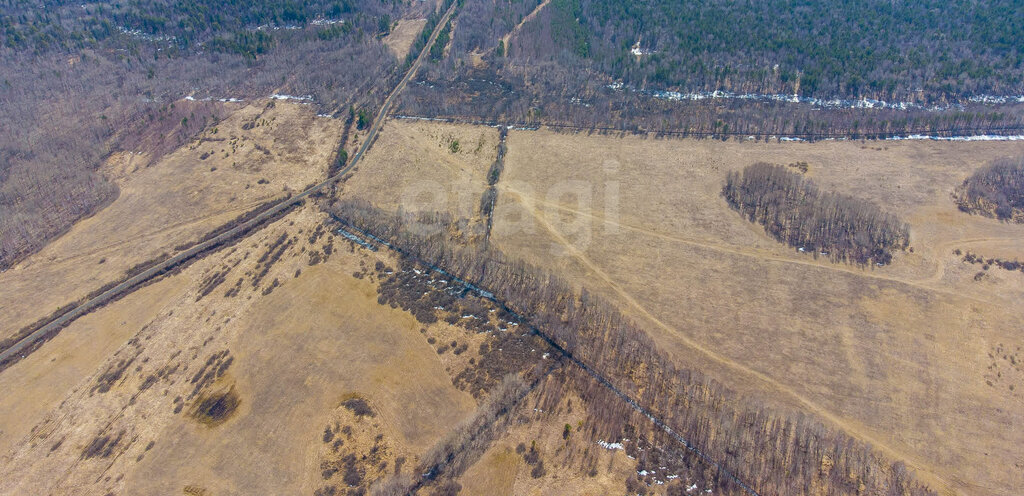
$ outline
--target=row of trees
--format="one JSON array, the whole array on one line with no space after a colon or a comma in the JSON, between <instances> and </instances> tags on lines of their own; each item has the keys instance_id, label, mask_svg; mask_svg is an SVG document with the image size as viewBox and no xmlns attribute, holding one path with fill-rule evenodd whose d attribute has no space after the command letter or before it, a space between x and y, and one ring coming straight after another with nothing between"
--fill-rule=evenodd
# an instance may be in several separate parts
<instances>
[{"instance_id":1,"label":"row of trees","mask_svg":"<svg viewBox=\"0 0 1024 496\"><path fill-rule=\"evenodd\" d=\"M843 194L822 191L810 180L784 166L760 162L749 166L742 171L728 173L722 193L729 205L753 222L763 225L768 233L780 241L804 251L828 256L833 261L846 261L858 264L875 263L882 266L891 262L893 249L905 249L909 242L909 227L895 216L884 212L872 203Z\"/></svg>"},{"instance_id":2,"label":"row of trees","mask_svg":"<svg viewBox=\"0 0 1024 496\"><path fill-rule=\"evenodd\" d=\"M973 173L954 193L954 199L962 211L1024 224L1024 156L1020 157L997 159Z\"/></svg>"},{"instance_id":3,"label":"row of trees","mask_svg":"<svg viewBox=\"0 0 1024 496\"><path fill-rule=\"evenodd\" d=\"M719 488L736 492L736 481L725 475L724 469L763 494L806 494L813 491L822 494L929 494L900 463L889 462L869 447L840 432L829 430L809 417L782 415L750 399L738 396L696 371L680 369L657 347L647 333L615 310L614 306L586 291L578 291L557 277L486 247L453 245L443 216L417 217L410 214L389 214L361 201L342 201L331 207L331 213L385 240L410 257L435 265L494 294L495 299L520 316L658 418L720 465ZM563 383L567 391L577 390L585 402L592 429L589 433L597 439L612 439L622 434L627 424L652 426L633 406L586 372L578 369L573 379ZM680 456L699 456L679 446Z\"/></svg>"},{"instance_id":4,"label":"row of trees","mask_svg":"<svg viewBox=\"0 0 1024 496\"><path fill-rule=\"evenodd\" d=\"M569 72L557 64L537 63L544 70L528 71L500 58L494 58L488 68L466 68L439 64L425 68L424 77L430 84L410 85L402 94L400 114L452 118L471 121L479 120L511 124L565 126L577 129L661 133L683 137L746 138L795 137L811 141L830 138L871 139L913 135L952 136L991 134L1021 134L1024 130L1024 104L1007 104L997 107L980 103L971 103L941 111L918 108L832 108L786 102L735 99L669 100L634 91L610 89L608 81L584 72ZM452 46L458 39L460 24Z\"/></svg>"},{"instance_id":5,"label":"row of trees","mask_svg":"<svg viewBox=\"0 0 1024 496\"><path fill-rule=\"evenodd\" d=\"M421 31L414 41L409 51L406 56L403 70L408 68L425 47L438 23L444 15L447 9L458 0L445 0L440 8L430 11L425 24ZM438 41L443 37L446 40L441 45L440 52L435 53L438 45L436 42L431 48L431 60L439 60L446 44L450 38L451 26L450 22L444 29L444 36L439 33Z\"/></svg>"}]
</instances>

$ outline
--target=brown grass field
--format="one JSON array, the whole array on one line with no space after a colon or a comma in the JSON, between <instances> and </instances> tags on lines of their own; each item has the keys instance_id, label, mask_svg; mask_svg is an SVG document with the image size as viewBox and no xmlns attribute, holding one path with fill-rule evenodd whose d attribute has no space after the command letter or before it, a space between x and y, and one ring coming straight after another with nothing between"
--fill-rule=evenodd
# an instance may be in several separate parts
<instances>
[{"instance_id":1,"label":"brown grass field","mask_svg":"<svg viewBox=\"0 0 1024 496\"><path fill-rule=\"evenodd\" d=\"M358 198L366 200L381 208L390 209L402 208L408 211L446 211L458 218L477 220L480 198L486 186L486 174L497 153L498 130L486 127L403 120L391 120L384 127L376 143L341 190L340 198ZM456 152L452 146L455 142L459 144Z\"/></svg>"},{"instance_id":2,"label":"brown grass field","mask_svg":"<svg viewBox=\"0 0 1024 496\"><path fill-rule=\"evenodd\" d=\"M373 283L350 275L370 260L367 252L337 252L325 262L309 267L307 253L333 242L329 234L310 244L305 238L324 217L308 207L291 214L236 245L76 322L50 344L3 373L3 381L17 386L0 413L7 455L0 459L4 476L0 489L2 494L106 494L107 490L131 495L204 490L211 494L311 493L323 483L317 461L325 426L345 417L338 412L344 400L355 395L365 398L376 414L356 421L358 428L383 434L392 455L422 452L476 407L471 396L454 388L436 352L421 338L416 321L408 313L377 304ZM240 406L220 424L203 425L191 416L188 407L175 414L178 396L189 402L193 374L226 349L232 360L224 373L203 388L198 396L229 389L237 394ZM283 232L295 238L258 287L251 287L247 274L255 273L257 258ZM105 340L104 357L85 366L74 359L73 349L81 339ZM97 436L124 433L109 456L83 457L83 452ZM226 282L197 302L198 289L209 274L225 267L232 267ZM94 386L103 382L102 376L127 357L134 360L106 393ZM238 296L224 296L236 276L245 279ZM267 295L270 280L282 281ZM105 331L117 321L124 330ZM78 383L68 376L77 371ZM42 375L45 366L56 370ZM147 386L147 377L159 378Z\"/></svg>"},{"instance_id":3,"label":"brown grass field","mask_svg":"<svg viewBox=\"0 0 1024 496\"><path fill-rule=\"evenodd\" d=\"M383 40L384 44L392 51L397 58L401 60L405 58L417 36L419 35L426 23L426 19L401 19L391 31Z\"/></svg>"},{"instance_id":4,"label":"brown grass field","mask_svg":"<svg viewBox=\"0 0 1024 496\"><path fill-rule=\"evenodd\" d=\"M110 206L76 224L70 231L11 269L0 274L0 339L7 336L110 281L117 280L130 267L169 252L177 245L188 243L263 202L300 189L322 178L342 122L315 116L310 107L278 101L269 109L265 100L232 110L225 120L207 129L198 139L151 164L145 150L114 155L102 171L120 187L120 195ZM258 125L247 130L242 126L255 121Z\"/></svg>"},{"instance_id":5,"label":"brown grass field","mask_svg":"<svg viewBox=\"0 0 1024 496\"><path fill-rule=\"evenodd\" d=\"M491 237L495 247L606 296L649 329L658 343L684 366L706 371L732 388L785 411L807 413L870 444L894 460L904 460L922 481L945 494L1013 494L1024 485L1022 392L1024 372L1019 362L1024 275L992 267L977 281L981 266L962 263L953 249L1009 259L1024 259L1024 232L1021 227L959 212L950 194L972 171L995 157L1024 154L1024 144L1012 142L857 142L779 143L666 139L639 136L575 135L546 131L511 131ZM889 267L863 267L838 264L782 246L729 208L719 194L726 174L757 161L810 164L808 175L822 187L874 201L911 224L911 251L899 253ZM435 157L421 166L387 169L387 186L350 188L347 192L384 208L397 208L394 192L414 188L422 180L449 182ZM408 129L404 141L377 148L366 158L403 156L397 147L433 142L450 124L391 122L389 127ZM404 196L403 210L446 210L457 217L473 217L454 192L447 199L427 195L422 203Z\"/></svg>"},{"instance_id":6,"label":"brown grass field","mask_svg":"<svg viewBox=\"0 0 1024 496\"><path fill-rule=\"evenodd\" d=\"M981 267L964 264L951 252L955 248L1024 259L1024 231L1018 226L960 213L951 201L950 192L972 171L994 157L1024 153L1021 143L849 142L799 143L751 143L576 135L541 132L511 132L492 241L506 253L546 267L607 296L652 331L657 341L683 364L707 371L728 385L786 409L811 413L897 459L904 459L922 480L943 492L970 494L1012 494L1024 485L1022 371L1004 357L1024 346L1020 336L1024 275L990 268L980 282L973 279ZM910 222L913 253L899 254L891 266L870 268L835 265L780 245L729 208L719 194L726 173L757 161L778 163L809 162L811 176L823 187L873 200Z\"/></svg>"}]
</instances>

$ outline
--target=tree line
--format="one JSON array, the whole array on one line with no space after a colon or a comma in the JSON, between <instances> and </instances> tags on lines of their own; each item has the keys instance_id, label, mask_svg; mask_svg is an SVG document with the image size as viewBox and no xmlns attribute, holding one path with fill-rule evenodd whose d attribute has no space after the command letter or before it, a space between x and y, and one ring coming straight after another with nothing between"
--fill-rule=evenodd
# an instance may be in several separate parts
<instances>
[{"instance_id":1,"label":"tree line","mask_svg":"<svg viewBox=\"0 0 1024 496\"><path fill-rule=\"evenodd\" d=\"M667 355L660 351L646 331L617 311L610 303L585 290L577 290L557 277L488 247L459 245L450 240L452 226L445 224L445 216L384 212L363 201L340 201L327 208L335 216L386 241L410 257L429 263L492 293L500 302L606 378L731 473L763 494L804 494L820 490L820 494L930 494L899 461L887 460L869 446L839 431L828 429L810 417L783 414L765 407L756 400L733 393L719 383L694 370L680 369ZM587 407L593 439L615 439L630 425L650 425L632 407L581 369L562 384L566 391L578 391ZM735 482L724 476L717 478L720 489L736 492ZM678 445L679 456L696 457L694 453Z\"/></svg>"},{"instance_id":2,"label":"tree line","mask_svg":"<svg viewBox=\"0 0 1024 496\"><path fill-rule=\"evenodd\" d=\"M892 250L908 248L909 241L909 227L896 216L886 213L872 203L844 194L822 191L810 180L784 166L758 162L739 172L733 171L728 174L722 193L729 205L751 221L761 224L769 234L776 239L800 250L825 256L835 262L848 262L863 265L873 263L882 266L892 261Z\"/></svg>"},{"instance_id":3,"label":"tree line","mask_svg":"<svg viewBox=\"0 0 1024 496\"><path fill-rule=\"evenodd\" d=\"M792 137L813 141L824 139L881 139L919 135L942 137L978 135L1017 135L1024 132L1024 104L993 105L981 103L968 103L941 110L921 108L845 108L816 106L812 104L743 99L672 100L640 92L609 88L607 80L596 79L584 73L571 73L554 64L543 64L543 69L535 72L516 67L506 59L494 58L488 66L479 68L442 62L424 68L420 80L423 84L411 85L401 96L399 112L406 115L540 125L566 126L584 129L652 133L696 138L745 139L765 140L782 137ZM458 39L461 23L454 31L453 46Z\"/></svg>"}]
</instances>

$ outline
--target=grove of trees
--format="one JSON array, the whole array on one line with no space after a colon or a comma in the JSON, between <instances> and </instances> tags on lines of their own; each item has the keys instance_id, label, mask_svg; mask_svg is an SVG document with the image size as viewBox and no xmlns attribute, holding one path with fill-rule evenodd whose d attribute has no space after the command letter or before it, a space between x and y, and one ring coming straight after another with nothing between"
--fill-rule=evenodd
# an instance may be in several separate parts
<instances>
[{"instance_id":1,"label":"grove of trees","mask_svg":"<svg viewBox=\"0 0 1024 496\"><path fill-rule=\"evenodd\" d=\"M1020 157L997 159L973 173L954 193L954 199L962 211L1024 224L1024 156Z\"/></svg>"},{"instance_id":2,"label":"grove of trees","mask_svg":"<svg viewBox=\"0 0 1024 496\"><path fill-rule=\"evenodd\" d=\"M753 222L763 225L768 233L776 239L800 250L827 256L833 261L843 261L863 265L871 263L883 265L891 262L893 249L905 249L909 243L909 229L906 223L869 202L844 194L822 191L810 180L784 166L759 162L746 167L742 172L729 172L722 193L729 205Z\"/></svg>"}]
</instances>

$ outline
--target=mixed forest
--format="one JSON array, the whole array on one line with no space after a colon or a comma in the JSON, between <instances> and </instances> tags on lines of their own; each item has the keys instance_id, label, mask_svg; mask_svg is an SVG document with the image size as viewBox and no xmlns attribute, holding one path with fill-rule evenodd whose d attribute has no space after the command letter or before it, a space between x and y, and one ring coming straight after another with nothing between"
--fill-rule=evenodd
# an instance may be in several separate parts
<instances>
[{"instance_id":1,"label":"mixed forest","mask_svg":"<svg viewBox=\"0 0 1024 496\"><path fill-rule=\"evenodd\" d=\"M825 98L872 98L882 100L945 102L980 94L1024 94L1024 50L1019 42L1024 6L1012 1L951 1L894 2L878 0L839 3L796 0L685 3L661 1L621 2L606 0L553 0L545 23L530 24L508 51L512 58L545 58L598 72L626 84L687 92L721 90L742 92L792 94Z\"/></svg>"},{"instance_id":2,"label":"mixed forest","mask_svg":"<svg viewBox=\"0 0 1024 496\"><path fill-rule=\"evenodd\" d=\"M454 32L448 56L424 74L424 85L413 87L404 100L403 112L410 114L533 124L556 124L583 128L661 132L700 137L794 136L809 139L832 137L868 138L922 134L938 135L1019 133L1024 126L1020 116L1024 103L1024 53L1018 39L1024 13L1015 2L922 2L913 4L876 1L840 4L814 1L722 2L687 4L654 1L554 0L544 3L533 0L494 3L468 0L463 8L467 14ZM772 98L707 98L715 90L740 95L776 95ZM785 101L798 97L817 99L815 104Z\"/></svg>"}]
</instances>

